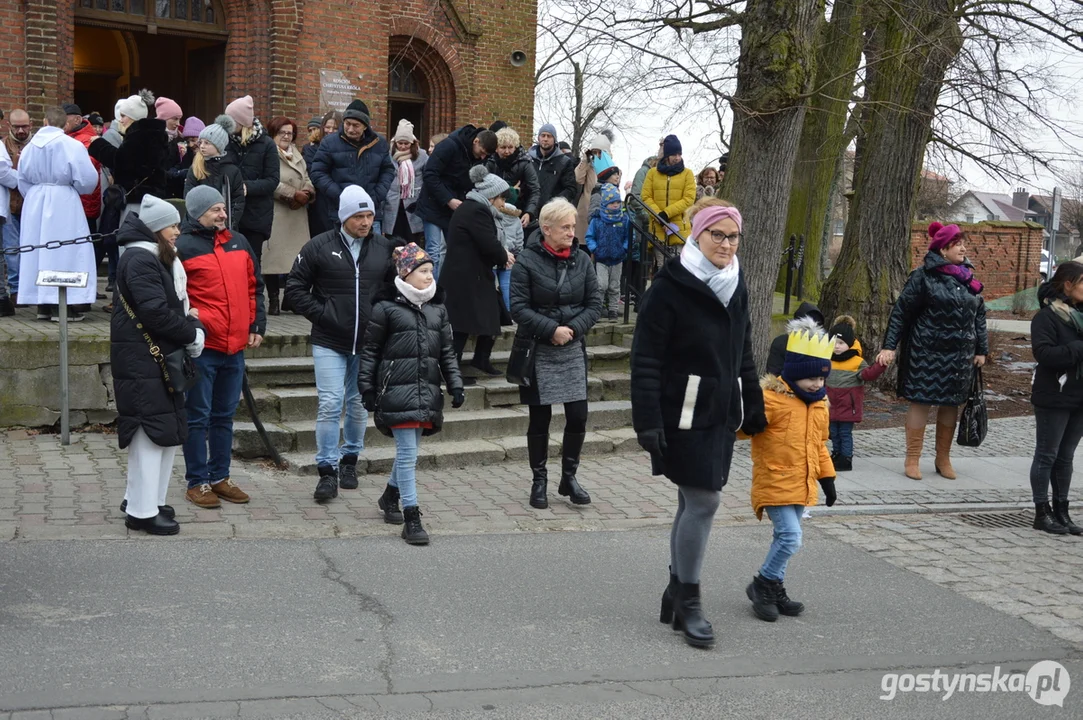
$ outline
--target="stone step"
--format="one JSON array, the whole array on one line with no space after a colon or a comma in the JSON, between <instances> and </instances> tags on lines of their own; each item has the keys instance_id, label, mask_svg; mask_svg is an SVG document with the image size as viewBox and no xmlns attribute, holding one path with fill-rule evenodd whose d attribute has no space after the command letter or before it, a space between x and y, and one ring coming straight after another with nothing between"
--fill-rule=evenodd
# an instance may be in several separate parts
<instances>
[{"instance_id":1,"label":"stone step","mask_svg":"<svg viewBox=\"0 0 1083 720\"><path fill-rule=\"evenodd\" d=\"M524 435L528 425L528 409L523 406L470 411L450 409L450 404L445 414L442 431L426 440L430 445ZM263 422L273 444L279 452L310 452L315 450L315 420L285 423ZM588 431L604 431L631 427L631 402L626 400L596 402L591 404L587 427ZM234 452L243 457L261 457L265 451L254 424L239 422L234 425ZM370 448L393 446L395 441L376 429L370 416L365 435L365 447ZM553 409L553 427L562 428L563 407Z\"/></svg>"},{"instance_id":2,"label":"stone step","mask_svg":"<svg viewBox=\"0 0 1083 720\"><path fill-rule=\"evenodd\" d=\"M444 442L435 442L433 438L423 438L418 459L418 469L455 468L495 464L509 461L522 465L525 480L529 480L526 440L524 434L486 439ZM638 451L635 432L629 427L587 433L582 454L586 456L597 456L620 452ZM366 449L358 458L358 473L386 476L390 471L394 461L395 451L394 445ZM292 470L299 474L314 477L317 471L313 453L294 453L283 455ZM561 434L550 436L549 453L551 473L559 472ZM381 478L373 481L378 485L385 481ZM529 492L528 482L524 491Z\"/></svg>"}]
</instances>

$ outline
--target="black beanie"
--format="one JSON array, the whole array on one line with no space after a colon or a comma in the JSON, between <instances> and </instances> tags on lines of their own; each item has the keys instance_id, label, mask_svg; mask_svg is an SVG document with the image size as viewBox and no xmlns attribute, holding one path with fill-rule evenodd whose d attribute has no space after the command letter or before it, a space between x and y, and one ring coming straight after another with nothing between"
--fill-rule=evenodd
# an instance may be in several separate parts
<instances>
[{"instance_id":1,"label":"black beanie","mask_svg":"<svg viewBox=\"0 0 1083 720\"><path fill-rule=\"evenodd\" d=\"M829 335L836 336L845 343L847 347L852 348L856 340L855 327L856 323L853 318L846 316L841 316L835 320L835 322L829 331Z\"/></svg>"},{"instance_id":2,"label":"black beanie","mask_svg":"<svg viewBox=\"0 0 1083 720\"><path fill-rule=\"evenodd\" d=\"M348 119L354 119L362 122L367 126L371 125L369 110L366 104L358 99L354 99L347 107L343 114L343 120Z\"/></svg>"}]
</instances>

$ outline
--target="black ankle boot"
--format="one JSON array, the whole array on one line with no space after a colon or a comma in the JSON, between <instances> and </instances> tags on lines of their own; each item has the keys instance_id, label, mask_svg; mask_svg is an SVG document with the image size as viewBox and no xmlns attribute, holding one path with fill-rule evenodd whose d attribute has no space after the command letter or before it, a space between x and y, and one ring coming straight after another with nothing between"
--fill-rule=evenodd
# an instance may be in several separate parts
<instances>
[{"instance_id":1,"label":"black ankle boot","mask_svg":"<svg viewBox=\"0 0 1083 720\"><path fill-rule=\"evenodd\" d=\"M277 292L269 292L267 315L277 316L280 315L280 306L279 293Z\"/></svg>"},{"instance_id":2,"label":"black ankle boot","mask_svg":"<svg viewBox=\"0 0 1083 720\"><path fill-rule=\"evenodd\" d=\"M504 375L505 373L495 367L489 359L485 359L480 361L475 360L470 363L470 366L489 376L494 377Z\"/></svg>"},{"instance_id":3,"label":"black ankle boot","mask_svg":"<svg viewBox=\"0 0 1083 720\"><path fill-rule=\"evenodd\" d=\"M581 452L585 439L585 433L577 433L573 434L565 432L563 437L562 458L562 472L558 492L562 496L568 496L573 504L580 505L590 504L591 500L590 496L579 484L576 477L576 473L579 465Z\"/></svg>"},{"instance_id":4,"label":"black ankle boot","mask_svg":"<svg viewBox=\"0 0 1083 720\"><path fill-rule=\"evenodd\" d=\"M1069 534L1069 529L1060 523L1054 515L1049 503L1035 503L1035 519L1033 525L1034 529L1043 531L1052 534Z\"/></svg>"},{"instance_id":5,"label":"black ankle boot","mask_svg":"<svg viewBox=\"0 0 1083 720\"><path fill-rule=\"evenodd\" d=\"M1068 511L1069 501L1054 501L1052 505L1054 518L1073 535L1079 535L1083 534L1083 527L1077 526L1071 519Z\"/></svg>"},{"instance_id":6,"label":"black ankle boot","mask_svg":"<svg viewBox=\"0 0 1083 720\"><path fill-rule=\"evenodd\" d=\"M683 631L686 642L694 647L709 648L714 644L713 628L703 615L700 599L700 584L678 583L676 599L674 605L673 629Z\"/></svg>"},{"instance_id":7,"label":"black ankle boot","mask_svg":"<svg viewBox=\"0 0 1083 720\"><path fill-rule=\"evenodd\" d=\"M175 510L171 505L164 505L158 506L159 513L170 519L175 519ZM121 512L126 513L128 503L127 500L123 500L120 507Z\"/></svg>"},{"instance_id":8,"label":"black ankle boot","mask_svg":"<svg viewBox=\"0 0 1083 720\"><path fill-rule=\"evenodd\" d=\"M404 523L404 517L402 512L399 508L400 493L397 487L387 485L382 496L378 500L378 507L384 513L384 523L400 525Z\"/></svg>"},{"instance_id":9,"label":"black ankle boot","mask_svg":"<svg viewBox=\"0 0 1083 720\"><path fill-rule=\"evenodd\" d=\"M126 527L132 530L143 531L153 535L165 536L178 534L180 530L180 526L174 519L166 517L161 513L149 518L142 519L127 515L125 521Z\"/></svg>"},{"instance_id":10,"label":"black ankle boot","mask_svg":"<svg viewBox=\"0 0 1083 720\"><path fill-rule=\"evenodd\" d=\"M338 479L336 470L331 465L318 465L319 479L313 495L314 499L319 502L323 502L338 497Z\"/></svg>"},{"instance_id":11,"label":"black ankle boot","mask_svg":"<svg viewBox=\"0 0 1083 720\"><path fill-rule=\"evenodd\" d=\"M835 470L841 472L852 471L852 456L839 455L834 458L833 463Z\"/></svg>"},{"instance_id":12,"label":"black ankle boot","mask_svg":"<svg viewBox=\"0 0 1083 720\"><path fill-rule=\"evenodd\" d=\"M753 610L757 617L768 622L775 622L779 616L777 589L777 583L757 575L746 589L746 593L753 604Z\"/></svg>"},{"instance_id":13,"label":"black ankle boot","mask_svg":"<svg viewBox=\"0 0 1083 720\"><path fill-rule=\"evenodd\" d=\"M414 545L427 545L429 542L429 537L422 525L421 520L421 513L419 507L415 506L403 508L404 526L401 535L404 540L409 544Z\"/></svg>"},{"instance_id":14,"label":"black ankle boot","mask_svg":"<svg viewBox=\"0 0 1083 720\"><path fill-rule=\"evenodd\" d=\"M542 509L548 508L547 491L547 461L549 437L543 433L536 435L527 435L528 455L530 467L532 474L532 486L529 503L531 507Z\"/></svg>"},{"instance_id":15,"label":"black ankle boot","mask_svg":"<svg viewBox=\"0 0 1083 720\"><path fill-rule=\"evenodd\" d=\"M804 604L789 598L783 583L779 581L776 585L776 605L779 612L783 615L794 617L798 616L804 611Z\"/></svg>"},{"instance_id":16,"label":"black ankle boot","mask_svg":"<svg viewBox=\"0 0 1083 720\"><path fill-rule=\"evenodd\" d=\"M358 483L356 467L357 461L357 455L351 454L342 457L339 466L339 487L342 489L358 489Z\"/></svg>"},{"instance_id":17,"label":"black ankle boot","mask_svg":"<svg viewBox=\"0 0 1083 720\"><path fill-rule=\"evenodd\" d=\"M673 620L673 609L679 583L678 577L672 571L670 567L669 583L663 594L661 602L661 607L659 619L661 623L670 624Z\"/></svg>"}]
</instances>

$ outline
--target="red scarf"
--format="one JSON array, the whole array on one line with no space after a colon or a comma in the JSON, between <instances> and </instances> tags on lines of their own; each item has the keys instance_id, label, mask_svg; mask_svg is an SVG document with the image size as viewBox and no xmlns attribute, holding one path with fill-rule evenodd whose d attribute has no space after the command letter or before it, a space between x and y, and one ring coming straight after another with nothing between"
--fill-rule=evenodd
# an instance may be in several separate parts
<instances>
[{"instance_id":1,"label":"red scarf","mask_svg":"<svg viewBox=\"0 0 1083 720\"><path fill-rule=\"evenodd\" d=\"M571 246L563 250L557 250L552 247L544 240L542 240L541 245L550 254L559 259L569 259L573 248Z\"/></svg>"}]
</instances>

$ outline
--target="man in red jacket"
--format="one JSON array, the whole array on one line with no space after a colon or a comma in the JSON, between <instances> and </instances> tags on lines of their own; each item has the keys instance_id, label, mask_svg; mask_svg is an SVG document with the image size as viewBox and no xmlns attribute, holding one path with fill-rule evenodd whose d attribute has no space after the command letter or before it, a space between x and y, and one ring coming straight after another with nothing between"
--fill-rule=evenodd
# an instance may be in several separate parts
<instances>
[{"instance_id":1,"label":"man in red jacket","mask_svg":"<svg viewBox=\"0 0 1083 720\"><path fill-rule=\"evenodd\" d=\"M226 229L225 200L215 188L204 185L193 188L185 198L187 212L176 247L187 277L187 295L206 331L205 350L196 362L199 372L198 384L187 393L188 438L184 445L188 500L201 508L220 507L220 498L235 503L247 503L250 497L229 479L233 436L233 418L239 401L244 373L244 349L260 347L266 324L263 297L263 282L258 263L246 238L238 232Z\"/></svg>"}]
</instances>

